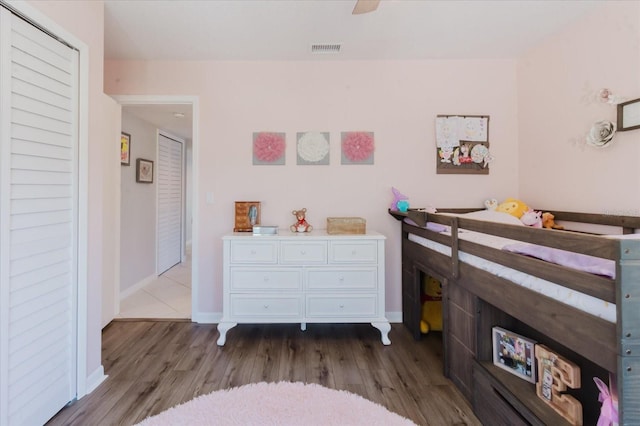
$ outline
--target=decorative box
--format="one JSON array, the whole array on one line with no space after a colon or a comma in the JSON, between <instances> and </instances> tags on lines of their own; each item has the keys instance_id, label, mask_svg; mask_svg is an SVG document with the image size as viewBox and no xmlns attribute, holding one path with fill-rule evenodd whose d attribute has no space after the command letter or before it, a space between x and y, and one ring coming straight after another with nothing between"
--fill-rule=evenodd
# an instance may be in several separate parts
<instances>
[{"instance_id":1,"label":"decorative box","mask_svg":"<svg viewBox=\"0 0 640 426\"><path fill-rule=\"evenodd\" d=\"M253 235L277 235L278 233L278 227L276 226L268 226L263 225L259 226L253 226Z\"/></svg>"},{"instance_id":2,"label":"decorative box","mask_svg":"<svg viewBox=\"0 0 640 426\"><path fill-rule=\"evenodd\" d=\"M327 234L366 234L366 221L364 218L356 217L327 217Z\"/></svg>"}]
</instances>

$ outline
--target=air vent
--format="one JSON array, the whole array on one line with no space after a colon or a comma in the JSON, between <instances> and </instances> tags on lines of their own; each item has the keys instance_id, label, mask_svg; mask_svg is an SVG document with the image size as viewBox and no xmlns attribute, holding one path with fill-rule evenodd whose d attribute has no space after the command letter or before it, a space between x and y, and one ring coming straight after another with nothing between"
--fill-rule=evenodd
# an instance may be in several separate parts
<instances>
[{"instance_id":1,"label":"air vent","mask_svg":"<svg viewBox=\"0 0 640 426\"><path fill-rule=\"evenodd\" d=\"M339 53L341 48L341 44L313 44L311 47L311 52L314 53L320 54Z\"/></svg>"}]
</instances>

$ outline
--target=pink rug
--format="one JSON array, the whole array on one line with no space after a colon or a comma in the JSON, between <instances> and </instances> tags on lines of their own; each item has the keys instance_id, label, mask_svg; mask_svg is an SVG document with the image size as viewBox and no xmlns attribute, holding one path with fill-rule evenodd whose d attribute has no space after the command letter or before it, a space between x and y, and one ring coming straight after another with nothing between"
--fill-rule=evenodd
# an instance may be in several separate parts
<instances>
[{"instance_id":1,"label":"pink rug","mask_svg":"<svg viewBox=\"0 0 640 426\"><path fill-rule=\"evenodd\" d=\"M144 420L137 426L192 425L286 425L353 425L416 426L413 422L387 410L387 409L360 396L346 391L329 389L316 384L292 383L288 382L270 383L261 382L203 395Z\"/></svg>"}]
</instances>

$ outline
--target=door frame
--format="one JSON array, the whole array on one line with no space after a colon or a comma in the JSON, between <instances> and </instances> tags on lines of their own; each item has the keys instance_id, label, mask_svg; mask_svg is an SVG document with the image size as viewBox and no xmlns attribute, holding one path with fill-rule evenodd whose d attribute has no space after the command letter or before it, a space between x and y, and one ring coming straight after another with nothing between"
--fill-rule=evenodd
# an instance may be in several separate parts
<instances>
[{"instance_id":1,"label":"door frame","mask_svg":"<svg viewBox=\"0 0 640 426\"><path fill-rule=\"evenodd\" d=\"M96 388L105 378L102 365L89 376L87 363L88 353L89 314L88 309L88 285L89 281L88 260L89 242L88 237L89 205L89 154L89 49L88 45L74 35L38 9L26 2L17 2L0 0L3 6L53 37L63 40L79 52L78 87L78 174L77 178L78 198L78 207L77 230L78 234L77 249L77 264L76 321L75 362L76 370L75 391L78 400Z\"/></svg>"},{"instance_id":2,"label":"door frame","mask_svg":"<svg viewBox=\"0 0 640 426\"><path fill-rule=\"evenodd\" d=\"M192 195L191 200L192 206L192 253L191 272L192 276L191 293L191 317L192 321L198 322L199 282L198 267L199 263L198 258L199 253L198 242L199 238L198 234L199 228L199 198L197 195L199 190L198 167L199 141L199 97L190 95L112 95L112 98L118 102L121 106L130 105L177 104L182 104L191 105L193 114L192 123L192 158L195 160L192 162L191 175L192 184L191 189ZM115 293L116 293L115 303L119 305L120 295L119 285L116 285ZM116 259L118 271L120 267L119 255ZM115 196L120 200L121 194L118 186L118 194ZM120 235L120 229L118 229L116 234ZM120 132L121 128L116 130Z\"/></svg>"},{"instance_id":3,"label":"door frame","mask_svg":"<svg viewBox=\"0 0 640 426\"><path fill-rule=\"evenodd\" d=\"M186 255L185 251L186 245L186 187L186 141L183 139L174 135L167 131L161 129L157 129L156 155L157 163L156 168L158 172L160 171L159 164L159 142L160 135L181 144L181 157L182 161L181 168L181 219L180 226L181 230L180 253L180 261L183 262L186 260ZM159 235L159 183L156 187L156 235ZM158 238L156 238L156 275L160 276L158 256L160 242Z\"/></svg>"}]
</instances>

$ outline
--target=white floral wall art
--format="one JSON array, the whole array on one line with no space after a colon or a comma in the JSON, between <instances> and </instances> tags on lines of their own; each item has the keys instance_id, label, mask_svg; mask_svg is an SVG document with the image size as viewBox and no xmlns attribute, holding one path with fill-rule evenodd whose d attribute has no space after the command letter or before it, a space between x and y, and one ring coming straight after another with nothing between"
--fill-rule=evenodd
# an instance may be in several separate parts
<instances>
[{"instance_id":1,"label":"white floral wall art","mask_svg":"<svg viewBox=\"0 0 640 426\"><path fill-rule=\"evenodd\" d=\"M297 135L297 165L328 165L330 161L330 136L329 132L299 132Z\"/></svg>"}]
</instances>

